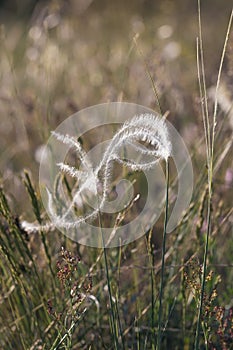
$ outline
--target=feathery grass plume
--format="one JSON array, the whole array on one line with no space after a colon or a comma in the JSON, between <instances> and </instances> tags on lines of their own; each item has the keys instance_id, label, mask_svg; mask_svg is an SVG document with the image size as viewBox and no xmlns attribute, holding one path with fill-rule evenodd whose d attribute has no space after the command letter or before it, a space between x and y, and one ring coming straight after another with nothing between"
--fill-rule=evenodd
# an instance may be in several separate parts
<instances>
[{"instance_id":1,"label":"feathery grass plume","mask_svg":"<svg viewBox=\"0 0 233 350\"><path fill-rule=\"evenodd\" d=\"M157 117L152 114L142 114L131 119L125 122L109 143L97 167L93 168L88 156L82 148L81 144L72 137L68 135L64 135L54 132L52 134L57 140L74 148L77 152L84 170L81 171L73 167L63 163L58 163L57 165L61 171L78 180L79 186L75 193L71 202L63 215L57 215L54 210L54 205L52 195L48 190L48 210L54 224L46 225L41 228L48 229L52 225L67 229L76 227L88 220L93 220L103 208L106 202L108 190L110 189L111 184L113 161L121 164L133 171L145 171L151 168L161 159L167 160L171 153L172 148L164 118ZM72 213L73 207L82 193L87 189L96 196L97 194L97 188L100 183L102 186L102 192L99 196L98 205L89 213L78 217L74 220L69 219ZM121 155L122 150L127 147L131 150L136 151L137 156L137 160L133 160L129 157L122 160ZM26 225L24 221L24 229L31 230L36 227L32 225ZM138 156L141 156L142 162Z\"/></svg>"},{"instance_id":2,"label":"feathery grass plume","mask_svg":"<svg viewBox=\"0 0 233 350\"><path fill-rule=\"evenodd\" d=\"M81 144L74 139L74 138L69 135L63 135L59 133L52 131L51 134L59 141L60 141L65 144L69 145L75 149L80 158L80 160L83 166L85 166L88 170L91 166L91 165L86 157L86 153L85 152L82 148Z\"/></svg>"}]
</instances>

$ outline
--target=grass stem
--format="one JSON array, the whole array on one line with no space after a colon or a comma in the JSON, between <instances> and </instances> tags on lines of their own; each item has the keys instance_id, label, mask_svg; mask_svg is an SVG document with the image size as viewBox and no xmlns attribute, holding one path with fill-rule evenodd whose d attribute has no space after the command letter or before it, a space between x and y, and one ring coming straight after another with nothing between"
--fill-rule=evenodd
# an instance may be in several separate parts
<instances>
[{"instance_id":1,"label":"grass stem","mask_svg":"<svg viewBox=\"0 0 233 350\"><path fill-rule=\"evenodd\" d=\"M160 287L159 298L159 304L158 323L158 327L157 346L157 350L161 350L162 332L162 315L163 301L164 281L165 260L166 242L166 238L168 218L168 207L169 203L168 199L169 195L169 163L170 162L166 161L166 197L165 208L164 229L163 233L162 254L161 275Z\"/></svg>"},{"instance_id":2,"label":"grass stem","mask_svg":"<svg viewBox=\"0 0 233 350\"><path fill-rule=\"evenodd\" d=\"M115 350L119 349L119 344L117 334L117 330L116 323L117 321L115 315L115 310L113 302L111 285L110 280L108 263L107 256L107 249L104 240L102 228L102 224L100 214L99 215L99 226L101 231L101 235L103 248L104 261L105 265L105 269L107 281L108 292L110 308L110 322L112 329L114 342L114 346Z\"/></svg>"}]
</instances>

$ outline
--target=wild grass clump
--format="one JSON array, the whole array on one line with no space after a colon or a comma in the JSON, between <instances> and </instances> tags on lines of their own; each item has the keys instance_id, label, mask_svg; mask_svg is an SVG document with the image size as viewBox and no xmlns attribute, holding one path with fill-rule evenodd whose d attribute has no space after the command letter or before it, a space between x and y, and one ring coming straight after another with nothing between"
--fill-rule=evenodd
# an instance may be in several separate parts
<instances>
[{"instance_id":1,"label":"wild grass clump","mask_svg":"<svg viewBox=\"0 0 233 350\"><path fill-rule=\"evenodd\" d=\"M0 64L2 69L0 93L2 122L0 131L1 161L0 200L0 348L9 350L22 349L38 350L47 349L141 349L206 349L227 350L232 348L233 330L232 202L231 193L233 178L231 153L232 141L231 105L221 102L222 86L226 89L230 80L232 49L231 12L217 74L211 70L217 63L206 51L204 35L208 29L201 17L201 1L198 2L197 70L200 96L195 92L190 77L196 62L192 61L184 77L180 69L186 69L182 58L166 57L162 46L179 39L167 37L161 45L161 55L156 51L150 52L151 38L143 37L143 19L140 15L131 17L132 26L140 31L144 40L132 33L132 37L137 38L137 47L132 46L126 56L127 46L114 41L112 50L107 46L98 54L98 43L90 41L88 45L78 38L74 29L78 25L69 10L65 16L58 5L49 7L39 16L41 23L34 23L24 31L26 38L21 38L16 46L15 39L7 43L8 32L1 32L2 60ZM115 135L113 151L104 154L100 168L93 169L87 164L85 175L67 164L58 164L63 173L61 179L73 195L68 176L94 188L105 171L104 195L111 188L111 172L108 167L114 161L125 167L126 178L132 180L134 170L140 171L135 185L143 188L143 178L139 175L145 163L130 163L119 158L119 147L128 142L139 151L138 138L150 146L154 163L159 157L166 176L166 201L163 214L154 227L141 238L125 246L100 249L82 246L63 235L53 226L46 226L49 220L43 208L37 184L36 161L32 155L35 151L37 161L49 134L63 118L81 107L105 100L136 100L159 111L171 109L169 117L188 143L194 169L195 181L192 201L172 234L166 231L168 217L175 203L177 186L173 173L174 165L170 155L171 147L165 135L156 134L154 117L137 117L124 125ZM104 16L97 13L94 2L90 10L92 36L94 31L106 40L108 34L103 23ZM85 146L73 139L73 144L81 157L85 158L83 151L90 146L87 139ZM195 56L184 41L184 55ZM96 214L99 226L104 227L104 217ZM85 17L86 9L73 5ZM55 135L60 142L65 142L65 135ZM147 86L145 70L152 85L151 89ZM7 148L6 134L14 146ZM165 147L153 148L158 140ZM149 23L154 23L154 18L150 12ZM50 12L44 21L43 16L46 11ZM229 88L227 102L232 97ZM25 165L30 171L21 172ZM22 73L22 66L27 67L26 72ZM213 0L209 4L214 12ZM62 60L54 63L58 55ZM27 150L28 164L24 158ZM86 62L87 55L93 58ZM154 54L159 65L154 63ZM33 223L30 230L27 222ZM141 83L137 87L137 76ZM21 61L17 64L20 51ZM212 75L217 76L214 84ZM89 30L85 24L85 34ZM190 33L187 29L188 37L190 43ZM54 65L50 73L51 61Z\"/></svg>"}]
</instances>

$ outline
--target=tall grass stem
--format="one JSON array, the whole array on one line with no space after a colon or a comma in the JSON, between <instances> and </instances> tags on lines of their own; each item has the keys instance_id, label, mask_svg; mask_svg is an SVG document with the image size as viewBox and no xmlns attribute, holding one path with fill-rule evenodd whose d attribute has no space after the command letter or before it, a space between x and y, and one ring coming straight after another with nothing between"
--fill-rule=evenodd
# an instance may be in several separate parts
<instances>
[{"instance_id":1,"label":"tall grass stem","mask_svg":"<svg viewBox=\"0 0 233 350\"><path fill-rule=\"evenodd\" d=\"M157 346L157 350L161 350L162 332L162 323L163 305L163 301L164 281L165 259L166 245L166 238L167 230L168 216L169 196L169 163L167 159L166 164L166 195L165 210L164 227L163 234L162 253L161 274L160 288L159 297L159 304L158 321L158 325Z\"/></svg>"},{"instance_id":2,"label":"tall grass stem","mask_svg":"<svg viewBox=\"0 0 233 350\"><path fill-rule=\"evenodd\" d=\"M119 344L117 334L116 322L117 322L115 315L115 310L113 302L111 285L110 280L108 263L107 256L107 249L105 245L103 233L102 228L102 223L100 214L98 215L99 219L99 226L101 231L101 235L103 248L103 252L104 258L105 268L107 283L109 300L110 308L110 322L112 329L114 342L114 346L115 350L118 350L119 348Z\"/></svg>"}]
</instances>

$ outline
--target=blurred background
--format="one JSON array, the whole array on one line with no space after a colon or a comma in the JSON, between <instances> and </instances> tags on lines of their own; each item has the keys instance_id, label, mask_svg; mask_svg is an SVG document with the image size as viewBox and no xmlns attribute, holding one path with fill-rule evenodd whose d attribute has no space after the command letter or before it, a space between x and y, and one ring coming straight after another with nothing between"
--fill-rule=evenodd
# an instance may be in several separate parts
<instances>
[{"instance_id":1,"label":"blurred background","mask_svg":"<svg viewBox=\"0 0 233 350\"><path fill-rule=\"evenodd\" d=\"M0 121L0 168L3 184L10 189L13 204L18 211L26 195L22 187L20 177L24 168L29 168L37 181L41 150L46 141L51 130L55 129L59 123L80 109L99 103L111 101L127 101L144 105L157 110L156 101L148 74L150 73L156 84L163 112L170 111L169 119L182 134L190 151L197 151L204 162L205 153L204 146L196 145L196 140L203 138L203 131L198 92L196 60L197 14L197 0L162 1L140 0L127 1L63 0L50 1L14 0L0 0ZM204 0L202 6L203 27L207 82L209 90L215 84L224 38L232 4L230 0ZM222 87L225 112L231 106L232 60L232 40L231 38L227 58L224 65L224 75ZM233 124L231 119L226 128Z\"/></svg>"}]
</instances>

